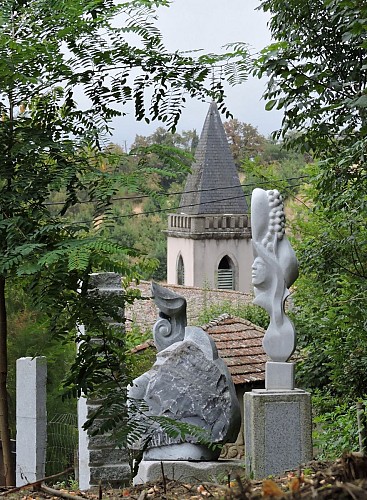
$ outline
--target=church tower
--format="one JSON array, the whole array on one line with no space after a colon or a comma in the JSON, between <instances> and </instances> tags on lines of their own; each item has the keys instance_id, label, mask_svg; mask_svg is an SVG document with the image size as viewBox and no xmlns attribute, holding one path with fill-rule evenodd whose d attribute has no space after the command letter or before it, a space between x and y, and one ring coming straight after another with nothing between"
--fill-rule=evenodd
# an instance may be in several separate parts
<instances>
[{"instance_id":1,"label":"church tower","mask_svg":"<svg viewBox=\"0 0 367 500\"><path fill-rule=\"evenodd\" d=\"M167 284L178 284L203 288L237 290L245 293L251 291L251 268L252 262L251 237L247 204L230 150L217 106L213 101L210 106L196 151L192 172L188 177L181 199L178 213L169 215L167 236Z\"/></svg>"}]
</instances>

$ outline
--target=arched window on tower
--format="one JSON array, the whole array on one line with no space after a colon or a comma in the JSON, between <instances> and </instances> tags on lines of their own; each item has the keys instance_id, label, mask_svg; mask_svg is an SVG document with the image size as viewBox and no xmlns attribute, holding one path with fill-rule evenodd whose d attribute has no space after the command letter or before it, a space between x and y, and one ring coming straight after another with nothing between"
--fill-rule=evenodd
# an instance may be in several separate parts
<instances>
[{"instance_id":1,"label":"arched window on tower","mask_svg":"<svg viewBox=\"0 0 367 500\"><path fill-rule=\"evenodd\" d=\"M234 265L232 260L226 254L219 263L217 273L217 288L220 289L235 290L234 275Z\"/></svg>"},{"instance_id":2,"label":"arched window on tower","mask_svg":"<svg viewBox=\"0 0 367 500\"><path fill-rule=\"evenodd\" d=\"M184 285L185 279L184 263L183 260L182 255L179 255L179 257L177 263L177 284L180 285Z\"/></svg>"}]
</instances>

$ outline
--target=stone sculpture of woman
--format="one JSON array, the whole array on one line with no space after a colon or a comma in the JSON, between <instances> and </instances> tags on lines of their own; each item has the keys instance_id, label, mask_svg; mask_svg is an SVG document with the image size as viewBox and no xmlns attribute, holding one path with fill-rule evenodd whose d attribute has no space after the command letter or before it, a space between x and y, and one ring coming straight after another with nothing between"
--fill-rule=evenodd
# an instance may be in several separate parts
<instances>
[{"instance_id":1,"label":"stone sculpture of woman","mask_svg":"<svg viewBox=\"0 0 367 500\"><path fill-rule=\"evenodd\" d=\"M265 190L257 188L252 193L251 211L252 225L252 238L254 261L252 268L252 280L255 296L254 303L262 307L269 313L270 323L263 340L263 346L265 351L274 362L286 362L294 351L296 343L296 337L293 324L286 315L284 309L284 304L289 292L289 288L294 282L298 276L298 263L294 252L285 234L285 221L283 201L278 190Z\"/></svg>"}]
</instances>

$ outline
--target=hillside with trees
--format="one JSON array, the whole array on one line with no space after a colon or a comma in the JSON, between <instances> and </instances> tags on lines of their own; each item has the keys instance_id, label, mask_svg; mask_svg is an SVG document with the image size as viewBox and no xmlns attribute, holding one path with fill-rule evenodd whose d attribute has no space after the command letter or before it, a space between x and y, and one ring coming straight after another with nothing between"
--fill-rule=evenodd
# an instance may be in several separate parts
<instances>
[{"instance_id":1,"label":"hillside with trees","mask_svg":"<svg viewBox=\"0 0 367 500\"><path fill-rule=\"evenodd\" d=\"M187 170L173 177L158 173L151 180L157 192L154 200L126 192L122 200L117 198L113 203L115 222L111 237L143 252L158 261L158 267L153 273L144 275L145 279L154 279L164 281L166 277L166 236L163 231L167 228L167 215L177 210L187 175ZM267 188L276 187L284 193L285 198L296 195L305 177L304 170L311 157L285 150L281 143L264 137L251 125L232 119L223 123L232 153L236 161L249 206L252 189L257 186ZM194 130L171 133L160 126L154 133L148 136L137 136L132 146L131 154L143 147L161 146L176 148L183 153L182 159L188 170L193 162L199 134ZM160 159L152 153L146 159L153 168L161 166ZM256 149L244 145L250 143L262 145ZM130 166L131 171L138 167L132 160ZM112 149L117 147L110 145Z\"/></svg>"}]
</instances>

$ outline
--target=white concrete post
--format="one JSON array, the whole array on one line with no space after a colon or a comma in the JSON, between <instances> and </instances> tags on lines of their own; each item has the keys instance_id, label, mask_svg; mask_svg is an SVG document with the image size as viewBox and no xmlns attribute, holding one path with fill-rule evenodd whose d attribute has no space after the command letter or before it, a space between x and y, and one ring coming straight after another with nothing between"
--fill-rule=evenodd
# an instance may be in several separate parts
<instances>
[{"instance_id":1,"label":"white concrete post","mask_svg":"<svg viewBox=\"0 0 367 500\"><path fill-rule=\"evenodd\" d=\"M90 472L89 459L90 461L89 453L89 436L87 431L82 428L87 419L88 412L87 397L81 396L78 400L78 404L77 408L78 414L78 458L79 466L78 470L79 480L79 486L81 490L86 490L90 488ZM79 325L78 328L81 334L85 333L84 325Z\"/></svg>"},{"instance_id":2,"label":"white concrete post","mask_svg":"<svg viewBox=\"0 0 367 500\"><path fill-rule=\"evenodd\" d=\"M47 431L46 394L47 362L45 357L39 357L33 358L28 357L18 359L16 365L16 486L21 486L29 482L33 482L43 478L45 474Z\"/></svg>"},{"instance_id":3,"label":"white concrete post","mask_svg":"<svg viewBox=\"0 0 367 500\"><path fill-rule=\"evenodd\" d=\"M90 488L90 469L89 462L90 458L89 445L89 437L88 432L83 429L83 426L87 419L88 410L87 399L83 396L78 399L78 428L79 442L78 449L79 471L79 488L82 490L86 490Z\"/></svg>"}]
</instances>

